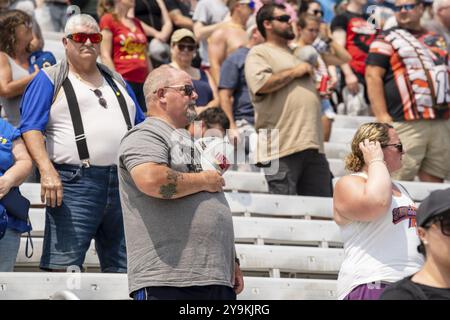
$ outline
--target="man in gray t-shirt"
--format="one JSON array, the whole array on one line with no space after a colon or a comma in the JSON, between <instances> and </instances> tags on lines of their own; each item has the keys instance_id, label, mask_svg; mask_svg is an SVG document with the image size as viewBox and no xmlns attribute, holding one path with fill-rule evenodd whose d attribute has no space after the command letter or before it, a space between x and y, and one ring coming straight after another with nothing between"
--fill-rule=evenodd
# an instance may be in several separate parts
<instances>
[{"instance_id":1,"label":"man in gray t-shirt","mask_svg":"<svg viewBox=\"0 0 450 320\"><path fill-rule=\"evenodd\" d=\"M185 126L195 119L195 101L198 96L193 90L191 77L187 73L164 65L151 72L143 86L150 117L141 124L129 131L122 141L119 153L119 178L127 247L129 287L130 295L137 299L233 299L243 290L243 278L235 254L232 215L222 190L224 183L223 177L217 171L202 171L199 159Z\"/></svg>"}]
</instances>

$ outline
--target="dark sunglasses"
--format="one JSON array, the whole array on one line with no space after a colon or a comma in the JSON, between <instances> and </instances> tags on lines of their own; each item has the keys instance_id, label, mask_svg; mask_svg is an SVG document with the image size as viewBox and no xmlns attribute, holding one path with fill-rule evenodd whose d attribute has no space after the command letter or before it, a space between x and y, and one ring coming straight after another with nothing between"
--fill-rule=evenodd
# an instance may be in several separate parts
<instances>
[{"instance_id":1,"label":"dark sunglasses","mask_svg":"<svg viewBox=\"0 0 450 320\"><path fill-rule=\"evenodd\" d=\"M389 147L387 146L391 146L395 147L401 154L403 151L403 147L402 143L397 143L399 144L390 144L382 145L382 148Z\"/></svg>"},{"instance_id":2,"label":"dark sunglasses","mask_svg":"<svg viewBox=\"0 0 450 320\"><path fill-rule=\"evenodd\" d=\"M74 33L68 35L67 38L72 40L77 43L85 43L89 37L90 42L94 43L96 44L101 42L103 37L101 33Z\"/></svg>"},{"instance_id":3,"label":"dark sunglasses","mask_svg":"<svg viewBox=\"0 0 450 320\"><path fill-rule=\"evenodd\" d=\"M286 14L287 15L275 16L271 17L267 20L276 20L280 22L287 23L291 20L291 16Z\"/></svg>"},{"instance_id":4,"label":"dark sunglasses","mask_svg":"<svg viewBox=\"0 0 450 320\"><path fill-rule=\"evenodd\" d=\"M395 6L394 9L395 12L401 12L403 8L404 9L407 11L410 11L414 9L418 4L407 4L403 5Z\"/></svg>"},{"instance_id":5,"label":"dark sunglasses","mask_svg":"<svg viewBox=\"0 0 450 320\"><path fill-rule=\"evenodd\" d=\"M317 16L318 15L320 14L322 17L324 12L322 11L324 10L317 9L315 10L313 10L313 15Z\"/></svg>"},{"instance_id":6,"label":"dark sunglasses","mask_svg":"<svg viewBox=\"0 0 450 320\"><path fill-rule=\"evenodd\" d=\"M445 236L450 236L450 216L447 212L447 214L440 215L431 219L430 222L427 223L426 226L428 228L433 224L437 222L439 222L441 229L442 234L447 235Z\"/></svg>"},{"instance_id":7,"label":"dark sunglasses","mask_svg":"<svg viewBox=\"0 0 450 320\"><path fill-rule=\"evenodd\" d=\"M183 91L185 96L186 96L190 97L193 93L195 90L195 89L192 85L186 84L187 85L182 85L166 86L162 88L170 88L177 89L177 91Z\"/></svg>"},{"instance_id":8,"label":"dark sunglasses","mask_svg":"<svg viewBox=\"0 0 450 320\"><path fill-rule=\"evenodd\" d=\"M99 100L99 104L104 108L106 109L107 107L107 103L105 99L103 97L102 92L98 89L93 90L91 89Z\"/></svg>"},{"instance_id":9,"label":"dark sunglasses","mask_svg":"<svg viewBox=\"0 0 450 320\"><path fill-rule=\"evenodd\" d=\"M192 52L196 49L196 45L192 44L184 44L178 43L177 46L180 51L187 51Z\"/></svg>"}]
</instances>

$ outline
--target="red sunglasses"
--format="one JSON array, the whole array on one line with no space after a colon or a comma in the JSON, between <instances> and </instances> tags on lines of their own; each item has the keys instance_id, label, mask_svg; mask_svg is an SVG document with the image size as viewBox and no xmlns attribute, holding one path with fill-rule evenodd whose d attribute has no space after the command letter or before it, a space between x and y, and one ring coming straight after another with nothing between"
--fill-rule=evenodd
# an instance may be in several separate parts
<instances>
[{"instance_id":1,"label":"red sunglasses","mask_svg":"<svg viewBox=\"0 0 450 320\"><path fill-rule=\"evenodd\" d=\"M101 33L75 33L67 35L67 38L72 40L77 43L85 43L89 37L90 42L96 44L101 42L103 37Z\"/></svg>"}]
</instances>

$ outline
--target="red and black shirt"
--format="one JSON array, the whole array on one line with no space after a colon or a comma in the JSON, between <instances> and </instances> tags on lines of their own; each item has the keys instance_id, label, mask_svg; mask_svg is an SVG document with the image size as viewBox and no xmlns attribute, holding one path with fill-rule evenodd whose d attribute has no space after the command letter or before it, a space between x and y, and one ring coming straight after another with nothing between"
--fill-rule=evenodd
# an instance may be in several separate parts
<instances>
[{"instance_id":1,"label":"red and black shirt","mask_svg":"<svg viewBox=\"0 0 450 320\"><path fill-rule=\"evenodd\" d=\"M368 16L366 15L347 11L342 14L338 15L332 20L331 27L331 31L333 32L340 29L346 32L346 43L345 47L352 57L352 59L349 64L354 72L363 76L365 73L365 63L369 50L370 45L374 39L377 31L372 24L368 22Z\"/></svg>"},{"instance_id":2,"label":"red and black shirt","mask_svg":"<svg viewBox=\"0 0 450 320\"><path fill-rule=\"evenodd\" d=\"M421 108L417 98L417 92L426 92L430 90L430 83L412 75L412 71L417 72L421 72L424 70L419 66L408 67L407 64L413 63L417 63L417 59L407 58L402 58L400 51L395 49L388 36L392 30L396 30L399 28L394 28L381 33L370 47L370 51L366 62L367 64L380 67L386 70L383 81L384 87L385 98L389 113L394 121L408 121L424 119L449 119L449 108L438 110L431 108ZM407 31L413 36L423 45L431 51L433 59L435 65L447 66L446 70L448 70L448 54L446 50L446 43L443 37L431 32L423 30L419 32ZM420 98L426 97L423 93ZM404 46L402 49L407 50Z\"/></svg>"}]
</instances>

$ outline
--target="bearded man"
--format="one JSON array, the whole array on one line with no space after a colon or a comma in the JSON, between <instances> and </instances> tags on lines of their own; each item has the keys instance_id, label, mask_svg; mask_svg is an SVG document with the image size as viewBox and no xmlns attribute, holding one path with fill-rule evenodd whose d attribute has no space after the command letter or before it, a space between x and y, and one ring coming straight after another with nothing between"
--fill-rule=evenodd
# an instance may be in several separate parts
<instances>
[{"instance_id":1,"label":"bearded man","mask_svg":"<svg viewBox=\"0 0 450 320\"><path fill-rule=\"evenodd\" d=\"M264 6L258 11L256 19L258 29L266 41L252 48L249 53L245 65L245 74L250 94L255 110L255 130L266 129L267 135L260 135L258 143L258 162L271 164L265 168L266 178L268 182L270 193L296 195L303 195L328 197L332 196L331 177L328 163L323 152L323 136L321 128L321 103L312 76L312 66L298 59L287 44L295 37L289 15L286 12L283 5L269 4Z\"/></svg>"}]
</instances>

